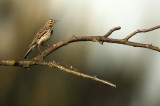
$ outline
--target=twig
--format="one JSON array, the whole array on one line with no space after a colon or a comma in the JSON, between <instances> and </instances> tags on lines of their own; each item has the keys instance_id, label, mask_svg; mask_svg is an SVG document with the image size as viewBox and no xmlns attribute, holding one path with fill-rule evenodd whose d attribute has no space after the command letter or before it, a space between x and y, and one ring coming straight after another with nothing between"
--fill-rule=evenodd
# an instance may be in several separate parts
<instances>
[{"instance_id":1,"label":"twig","mask_svg":"<svg viewBox=\"0 0 160 106\"><path fill-rule=\"evenodd\" d=\"M28 68L29 67L33 65L37 65L48 66L52 68L56 68L62 71L73 74L77 76L78 76L94 80L98 82L102 83L106 85L109 85L116 88L116 85L110 82L100 79L95 76L92 76L78 72L72 70L72 66L70 67L71 69L66 68L66 67L59 64L55 62L38 61L28 60L17 61L13 60L1 60L0 63L0 65L5 66L19 66Z\"/></svg>"},{"instance_id":2,"label":"twig","mask_svg":"<svg viewBox=\"0 0 160 106\"><path fill-rule=\"evenodd\" d=\"M113 27L115 28L110 29L110 31L105 34L105 35L103 36L107 38L109 35L113 34L111 33L117 30L120 30L122 28L119 26L117 27Z\"/></svg>"},{"instance_id":3,"label":"twig","mask_svg":"<svg viewBox=\"0 0 160 106\"><path fill-rule=\"evenodd\" d=\"M135 31L126 37L124 40L128 41L130 38L138 33L143 33L155 30L156 29L160 28L160 25L147 29L140 29L139 31L139 29Z\"/></svg>"}]
</instances>

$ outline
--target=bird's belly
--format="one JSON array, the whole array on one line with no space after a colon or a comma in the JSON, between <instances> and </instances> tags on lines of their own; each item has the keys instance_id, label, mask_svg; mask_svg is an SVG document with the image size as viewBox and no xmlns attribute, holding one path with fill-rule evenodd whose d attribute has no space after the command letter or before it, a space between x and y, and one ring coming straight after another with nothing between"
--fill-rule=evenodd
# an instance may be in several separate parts
<instances>
[{"instance_id":1,"label":"bird's belly","mask_svg":"<svg viewBox=\"0 0 160 106\"><path fill-rule=\"evenodd\" d=\"M50 34L46 34L42 36L37 43L40 45L40 44L44 43L50 38Z\"/></svg>"}]
</instances>

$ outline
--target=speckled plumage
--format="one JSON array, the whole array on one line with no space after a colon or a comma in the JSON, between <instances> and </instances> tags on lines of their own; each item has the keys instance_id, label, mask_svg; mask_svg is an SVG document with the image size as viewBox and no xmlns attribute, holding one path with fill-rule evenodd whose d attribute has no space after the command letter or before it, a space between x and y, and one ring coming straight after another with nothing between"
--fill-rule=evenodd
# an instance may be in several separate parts
<instances>
[{"instance_id":1,"label":"speckled plumage","mask_svg":"<svg viewBox=\"0 0 160 106\"><path fill-rule=\"evenodd\" d=\"M37 45L40 52L41 55L41 52L39 46L43 44L51 37L53 30L53 28L52 28L56 21L52 19L49 19L46 23L43 28L39 30L35 37L33 39L30 45L29 44L29 49L25 55L24 58L26 59L29 54L32 50L34 48L35 48Z\"/></svg>"}]
</instances>

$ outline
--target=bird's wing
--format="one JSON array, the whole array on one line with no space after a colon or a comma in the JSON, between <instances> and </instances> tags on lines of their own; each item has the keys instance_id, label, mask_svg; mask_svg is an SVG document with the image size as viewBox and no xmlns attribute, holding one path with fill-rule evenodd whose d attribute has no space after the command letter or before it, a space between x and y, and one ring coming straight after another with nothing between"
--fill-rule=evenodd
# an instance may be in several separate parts
<instances>
[{"instance_id":1,"label":"bird's wing","mask_svg":"<svg viewBox=\"0 0 160 106\"><path fill-rule=\"evenodd\" d=\"M33 39L29 47L29 48L33 46L31 45L34 45L37 41L37 40L43 36L46 32L46 29L44 27L42 30L41 28Z\"/></svg>"}]
</instances>

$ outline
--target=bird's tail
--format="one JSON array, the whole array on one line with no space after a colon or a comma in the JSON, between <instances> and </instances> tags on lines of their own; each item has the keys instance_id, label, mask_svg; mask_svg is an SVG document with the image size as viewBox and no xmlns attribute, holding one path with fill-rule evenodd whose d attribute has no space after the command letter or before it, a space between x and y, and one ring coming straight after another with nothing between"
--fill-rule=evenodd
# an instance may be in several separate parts
<instances>
[{"instance_id":1,"label":"bird's tail","mask_svg":"<svg viewBox=\"0 0 160 106\"><path fill-rule=\"evenodd\" d=\"M25 53L24 59L26 59L35 46L34 44L32 47L30 47L26 54Z\"/></svg>"}]
</instances>

